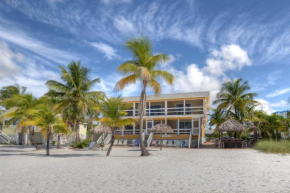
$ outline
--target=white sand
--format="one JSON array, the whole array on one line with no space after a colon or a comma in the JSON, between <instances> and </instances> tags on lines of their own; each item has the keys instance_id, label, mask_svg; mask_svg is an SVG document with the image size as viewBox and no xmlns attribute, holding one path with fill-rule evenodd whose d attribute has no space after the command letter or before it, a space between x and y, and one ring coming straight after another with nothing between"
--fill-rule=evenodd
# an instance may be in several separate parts
<instances>
[{"instance_id":1,"label":"white sand","mask_svg":"<svg viewBox=\"0 0 290 193\"><path fill-rule=\"evenodd\" d=\"M44 156L45 151L35 151L31 148L24 149L20 148L0 146L0 165L1 169L0 190L1 193L12 192L86 192L190 192L290 192L290 156L274 155L261 153L254 150L245 149L235 150L209 149L165 149L161 152L153 148L151 152L152 156L146 157L139 157L140 152L136 149L132 148L123 148L117 147L113 149L110 157L105 157L105 152L97 151L75 151L67 149L61 150L51 150L51 157Z\"/></svg>"}]
</instances>

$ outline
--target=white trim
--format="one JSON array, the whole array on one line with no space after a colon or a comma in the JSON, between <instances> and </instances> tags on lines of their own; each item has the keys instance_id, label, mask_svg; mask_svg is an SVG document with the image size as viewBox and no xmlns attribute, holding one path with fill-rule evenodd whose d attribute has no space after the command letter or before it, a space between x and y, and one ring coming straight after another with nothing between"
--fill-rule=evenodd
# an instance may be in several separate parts
<instances>
[{"instance_id":1,"label":"white trim","mask_svg":"<svg viewBox=\"0 0 290 193\"><path fill-rule=\"evenodd\" d=\"M184 110L184 114L185 116L185 112L186 102L185 99L183 105Z\"/></svg>"}]
</instances>

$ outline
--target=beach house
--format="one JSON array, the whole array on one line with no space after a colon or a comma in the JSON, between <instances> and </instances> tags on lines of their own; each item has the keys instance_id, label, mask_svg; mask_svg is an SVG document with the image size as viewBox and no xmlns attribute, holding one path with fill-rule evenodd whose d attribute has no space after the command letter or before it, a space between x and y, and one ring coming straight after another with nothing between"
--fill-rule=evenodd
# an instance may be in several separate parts
<instances>
[{"instance_id":1,"label":"beach house","mask_svg":"<svg viewBox=\"0 0 290 193\"><path fill-rule=\"evenodd\" d=\"M182 141L185 147L199 147L201 143L205 140L205 130L207 119L207 112L210 108L210 92L201 92L179 93L147 96L147 105L146 114L143 119L143 137L146 146L155 145L162 138L165 146L178 146ZM124 97L122 102L131 104L132 108L127 111L126 117L128 117L136 119L136 124L132 126L128 126L123 130L118 130L115 134L116 144L121 141L135 140L138 139L140 128L138 123L139 119L138 109L139 105L139 97ZM150 129L155 125L162 122L173 128L173 132L163 134L151 132Z\"/></svg>"}]
</instances>

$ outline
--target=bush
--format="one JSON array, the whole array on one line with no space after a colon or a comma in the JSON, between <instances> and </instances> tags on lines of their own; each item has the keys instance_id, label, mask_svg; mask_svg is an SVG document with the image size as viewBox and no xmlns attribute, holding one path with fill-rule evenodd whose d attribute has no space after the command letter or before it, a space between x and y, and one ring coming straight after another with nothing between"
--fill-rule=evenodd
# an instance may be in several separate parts
<instances>
[{"instance_id":1,"label":"bush","mask_svg":"<svg viewBox=\"0 0 290 193\"><path fill-rule=\"evenodd\" d=\"M279 153L284 155L288 153L290 153L290 141L286 140L276 141L265 140L257 142L255 146L254 145L254 149L267 153Z\"/></svg>"},{"instance_id":2,"label":"bush","mask_svg":"<svg viewBox=\"0 0 290 193\"><path fill-rule=\"evenodd\" d=\"M50 143L53 145L57 144L56 143L56 141L54 140Z\"/></svg>"},{"instance_id":3,"label":"bush","mask_svg":"<svg viewBox=\"0 0 290 193\"><path fill-rule=\"evenodd\" d=\"M75 142L73 146L74 148L78 148L82 149L88 147L89 147L90 143L91 143L91 139L85 139L80 142Z\"/></svg>"}]
</instances>

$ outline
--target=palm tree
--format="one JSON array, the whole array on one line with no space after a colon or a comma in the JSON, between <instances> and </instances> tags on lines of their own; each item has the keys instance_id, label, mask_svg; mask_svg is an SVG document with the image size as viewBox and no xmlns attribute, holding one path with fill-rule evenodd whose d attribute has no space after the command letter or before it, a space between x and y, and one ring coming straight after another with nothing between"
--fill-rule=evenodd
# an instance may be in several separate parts
<instances>
[{"instance_id":1,"label":"palm tree","mask_svg":"<svg viewBox=\"0 0 290 193\"><path fill-rule=\"evenodd\" d=\"M57 149L61 149L60 144L60 140L61 136L66 135L68 134L68 130L67 125L64 127L61 125L56 125L53 129L53 133L57 135Z\"/></svg>"},{"instance_id":2,"label":"palm tree","mask_svg":"<svg viewBox=\"0 0 290 193\"><path fill-rule=\"evenodd\" d=\"M242 122L247 108L248 107L252 106L258 103L258 102L253 99L258 94L254 93L249 93L250 87L247 81L243 82L242 83L242 79L236 79L238 80L225 82L222 86L221 90L217 95L217 99L212 103L216 105L218 105L217 109L223 109L227 111L226 114L227 115L231 114L232 115L238 119L238 121Z\"/></svg>"},{"instance_id":3,"label":"palm tree","mask_svg":"<svg viewBox=\"0 0 290 193\"><path fill-rule=\"evenodd\" d=\"M4 87L0 90L0 104L6 108L7 109L11 108L14 106L9 106L9 104L4 105L3 103L5 100L10 98L15 95L21 95L25 94L26 90L26 87L20 86L17 84L16 85L12 85Z\"/></svg>"},{"instance_id":4,"label":"palm tree","mask_svg":"<svg viewBox=\"0 0 290 193\"><path fill-rule=\"evenodd\" d=\"M10 118L6 125L8 125L12 124L14 122L18 122L17 126L16 127L17 130L20 129L22 130L22 136L23 138L24 130L26 127L28 128L30 141L34 144L36 149L40 149L40 148L35 141L34 138L35 129L33 123L33 115L31 112L39 103L38 99L32 96L34 95L30 94L23 94L21 95L14 95L10 98L7 99L2 103L6 106L12 106L17 107L17 109L7 114L5 117Z\"/></svg>"},{"instance_id":5,"label":"palm tree","mask_svg":"<svg viewBox=\"0 0 290 193\"><path fill-rule=\"evenodd\" d=\"M100 111L104 117L100 118L100 122L111 129L112 137L110 142L110 146L107 152L107 156L109 156L115 140L114 134L116 130L123 129L125 126L134 124L134 119L130 118L122 118L127 114L126 110L130 109L131 105L126 104L122 103L122 99L120 97L114 98L106 98L105 96L100 104Z\"/></svg>"},{"instance_id":6,"label":"palm tree","mask_svg":"<svg viewBox=\"0 0 290 193\"><path fill-rule=\"evenodd\" d=\"M35 109L34 113L33 113L35 117L33 121L37 127L41 128L42 131L46 137L47 141L46 151L46 155L49 156L49 151L50 137L54 130L55 131L60 131L60 130L64 131L67 127L67 126L63 121L60 116L52 107L53 103L46 98L42 98L42 104L39 104Z\"/></svg>"},{"instance_id":7,"label":"palm tree","mask_svg":"<svg viewBox=\"0 0 290 193\"><path fill-rule=\"evenodd\" d=\"M157 65L161 62L167 61L169 59L167 55L161 54L153 55L152 48L151 44L148 39L144 38L138 38L127 41L126 45L129 50L133 53L134 59L126 62L122 64L118 67L118 71L129 76L127 76L118 81L115 87L115 91L123 90L127 85L131 84L135 84L138 79L142 85L142 90L139 105L138 111L140 116L139 123L140 128L139 137L141 152L141 156L145 156L150 155L146 149L144 144L142 135L143 133L143 117L146 113L146 88L150 86L153 90L155 95L159 95L162 89L157 79L164 79L169 85L173 84L174 79L173 75L166 71L156 70Z\"/></svg>"},{"instance_id":8,"label":"palm tree","mask_svg":"<svg viewBox=\"0 0 290 193\"><path fill-rule=\"evenodd\" d=\"M219 130L219 128L221 124L227 120L225 111L221 109L212 109L213 113L209 114L210 118L209 121L209 125L211 126L215 126L215 131L220 131ZM219 136L221 136L220 133L221 132L219 132Z\"/></svg>"},{"instance_id":9,"label":"palm tree","mask_svg":"<svg viewBox=\"0 0 290 193\"><path fill-rule=\"evenodd\" d=\"M65 113L68 113L71 119L70 121L73 125L73 127L76 133L76 141L80 141L79 130L79 123L83 120L88 108L88 104L92 101L96 101L99 96L104 94L102 92L94 91L90 91L96 83L100 83L100 79L98 78L91 80L89 79L89 75L90 69L82 66L80 62L76 62L72 61L68 66L68 70L61 66L60 67L62 74L61 78L64 83L59 82L54 80L49 80L46 84L49 88L48 96L55 98L58 100L56 109L60 110Z\"/></svg>"}]
</instances>

